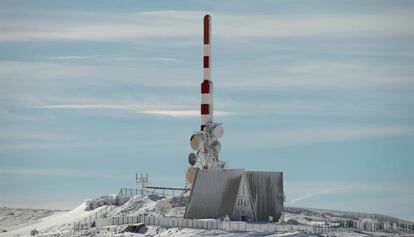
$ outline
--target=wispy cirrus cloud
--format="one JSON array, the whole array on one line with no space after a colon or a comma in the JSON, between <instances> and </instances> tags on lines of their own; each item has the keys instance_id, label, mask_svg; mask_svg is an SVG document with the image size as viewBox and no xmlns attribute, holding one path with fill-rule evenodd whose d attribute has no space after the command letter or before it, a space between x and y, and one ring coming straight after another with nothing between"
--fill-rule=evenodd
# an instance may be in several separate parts
<instances>
[{"instance_id":1,"label":"wispy cirrus cloud","mask_svg":"<svg viewBox=\"0 0 414 237\"><path fill-rule=\"evenodd\" d=\"M69 19L58 17L54 14L46 13L52 18L56 17L55 21L38 20L34 17L23 19L8 19L3 22L0 33L0 41L79 40L106 41L119 41L158 38L170 38L197 37L202 34L199 25L200 18L205 12L191 11L153 11L151 12L123 13L109 13L83 12L61 13L68 15ZM392 36L413 35L414 33L406 23L413 21L413 16L409 9L394 9L384 12L367 14L337 15L287 15L221 14L214 14L214 20L218 22L215 26L215 36L228 39L241 38L268 38L291 37L301 37L327 35L374 35L383 35Z\"/></svg>"},{"instance_id":2,"label":"wispy cirrus cloud","mask_svg":"<svg viewBox=\"0 0 414 237\"><path fill-rule=\"evenodd\" d=\"M342 192L344 192L344 190L337 188L326 188L328 189L324 189L316 191L305 193L297 197L296 197L289 201L289 204L294 204L298 202L300 202L307 199L313 198L317 196L333 193Z\"/></svg>"},{"instance_id":3,"label":"wispy cirrus cloud","mask_svg":"<svg viewBox=\"0 0 414 237\"><path fill-rule=\"evenodd\" d=\"M326 196L340 194L342 195L356 193L362 193L374 195L388 193L392 193L409 198L413 196L414 192L406 187L411 185L411 182L406 182L396 184L384 182L380 184L376 183L362 181L357 183L345 183L337 182L333 183L329 181L313 182L308 182L304 181L302 182L287 182L286 187L287 203L290 205L301 206L304 201L312 201L309 199L318 200L314 197ZM319 206L323 206L324 204L314 200L313 204L318 203Z\"/></svg>"},{"instance_id":4,"label":"wispy cirrus cloud","mask_svg":"<svg viewBox=\"0 0 414 237\"><path fill-rule=\"evenodd\" d=\"M82 55L67 55L63 56L57 56L43 57L40 59L45 59L51 61L74 61L72 62L80 61L84 61L89 60L95 62L95 63L100 62L106 62L123 61L121 62L130 61L144 61L165 62L183 62L180 59L171 57L131 57L123 56L125 57L117 56L113 57L100 55L92 55L88 56Z\"/></svg>"},{"instance_id":5,"label":"wispy cirrus cloud","mask_svg":"<svg viewBox=\"0 0 414 237\"><path fill-rule=\"evenodd\" d=\"M331 126L309 127L284 129L276 128L269 131L260 131L252 132L245 136L240 137L248 137L262 146L287 146L302 145L326 143L345 141L349 141L381 137L410 136L414 136L414 126L384 125L343 125L341 126ZM241 142L234 138L231 142ZM248 139L247 142L252 143Z\"/></svg>"},{"instance_id":6,"label":"wispy cirrus cloud","mask_svg":"<svg viewBox=\"0 0 414 237\"><path fill-rule=\"evenodd\" d=\"M152 108L157 106L151 105L135 105L131 104L127 105L118 104L59 104L57 105L46 105L34 106L31 108L38 109L61 110L110 110L121 111L130 113L134 114L138 114L158 116L163 116L179 118L196 117L200 117L200 111L196 110L189 110L181 109L169 110L151 109L147 109L150 107ZM220 116L227 116L235 114L234 112L220 111L215 111L214 114Z\"/></svg>"},{"instance_id":7,"label":"wispy cirrus cloud","mask_svg":"<svg viewBox=\"0 0 414 237\"><path fill-rule=\"evenodd\" d=\"M93 170L89 169L85 170L81 169L64 169L48 168L50 169L44 168L22 168L0 167L0 175L2 174L11 175L9 174L18 175L30 175L53 176L61 176L80 177L91 178L114 179L121 179L126 180L130 179L130 175L116 175L110 174L105 171Z\"/></svg>"},{"instance_id":8,"label":"wispy cirrus cloud","mask_svg":"<svg viewBox=\"0 0 414 237\"><path fill-rule=\"evenodd\" d=\"M152 115L159 116L167 116L180 118L181 117L199 117L200 115L200 111L196 110L175 111L173 111L175 110L151 110L147 111L142 111L139 113ZM218 116L227 116L237 114L233 112L219 111L214 111L214 114Z\"/></svg>"},{"instance_id":9,"label":"wispy cirrus cloud","mask_svg":"<svg viewBox=\"0 0 414 237\"><path fill-rule=\"evenodd\" d=\"M288 63L284 62L276 68L268 63L258 65L246 63L239 63L239 65L229 65L225 68L220 70L220 77L217 84L225 88L242 88L250 90L259 89L291 88L328 89L381 88L414 86L414 81L411 76L414 70L405 66L391 65L384 63L365 63L361 64L353 63L317 61L305 62ZM132 58L106 60L112 62L109 67L105 64L94 63L96 64L65 63L64 61L72 60L90 60L82 56L61 56L49 62L0 61L0 82L18 83L51 80L59 80L66 83L92 84L125 83L161 87L175 87L186 88L193 87L199 82L194 79L198 77L196 71L184 66L180 67L165 67L162 71L154 64L158 62L181 62L177 58L150 58L138 66L134 64L130 65L121 63ZM240 70L240 68L250 68L247 70Z\"/></svg>"},{"instance_id":10,"label":"wispy cirrus cloud","mask_svg":"<svg viewBox=\"0 0 414 237\"><path fill-rule=\"evenodd\" d=\"M58 56L44 57L44 59L51 60L85 60L96 59L99 57L97 56L80 56L72 55L68 55L66 56Z\"/></svg>"},{"instance_id":11,"label":"wispy cirrus cloud","mask_svg":"<svg viewBox=\"0 0 414 237\"><path fill-rule=\"evenodd\" d=\"M124 114L129 116L140 115L181 118L198 117L200 116L200 111L194 108L198 108L199 98L190 96L177 96L160 95L156 96L152 95L150 96L143 96L135 98L126 99L118 98L109 98L105 99L99 98L84 98L62 97L48 97L38 98L28 97L17 99L15 104L31 109L39 110L68 111L87 113L99 113L110 117L113 114ZM237 114L235 112L224 110L215 110L214 114L218 116L229 116Z\"/></svg>"}]
</instances>

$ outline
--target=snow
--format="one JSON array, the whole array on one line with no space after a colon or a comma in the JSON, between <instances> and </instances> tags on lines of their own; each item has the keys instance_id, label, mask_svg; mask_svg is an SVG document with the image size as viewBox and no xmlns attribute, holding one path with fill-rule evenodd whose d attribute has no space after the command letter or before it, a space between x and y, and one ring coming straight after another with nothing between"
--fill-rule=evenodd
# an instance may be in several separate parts
<instances>
[{"instance_id":1,"label":"snow","mask_svg":"<svg viewBox=\"0 0 414 237\"><path fill-rule=\"evenodd\" d=\"M62 213L58 213L39 219L34 222L16 229L4 233L0 233L0 236L26 236L30 235L30 231L34 229L38 230L40 233L45 232L64 232L72 229L72 224L76 221L80 220L96 212L105 207L100 207L92 211L87 211L84 209L88 206L84 203L76 208L70 211Z\"/></svg>"},{"instance_id":2,"label":"snow","mask_svg":"<svg viewBox=\"0 0 414 237\"><path fill-rule=\"evenodd\" d=\"M346 229L340 229L321 234L316 234L293 231L286 233L241 232L229 232L217 230L209 230L185 228L166 228L154 226L147 226L139 233L121 233L128 225L97 227L75 232L73 229L73 223L82 219L98 213L106 209L108 205L98 206L107 203L101 201L106 199L101 197L94 200L98 200L101 204L97 205L93 204L97 208L93 210L89 210L91 200L82 204L76 208L70 211L58 211L27 209L22 209L18 211L6 208L0 208L0 229L8 230L8 232L0 233L0 236L30 236L30 231L34 229L39 230L39 236L135 236L181 236L185 237L200 236L257 236L282 237L329 236L347 237L354 236L411 236L407 234L396 234L376 232L363 232ZM126 215L136 215L140 214L156 216L160 215L156 211L156 206L159 201L163 200L161 196L152 195L142 197L138 195L131 197L124 205L117 206L107 213L107 217ZM289 212L285 213L285 221L293 225L304 225L308 226L316 224L323 224L343 218L343 214L332 211L313 210L302 208L289 208ZM171 203L172 208L165 216L171 216L182 217L185 210L185 204L189 197L175 197L163 199ZM15 215L10 215L13 211Z\"/></svg>"},{"instance_id":3,"label":"snow","mask_svg":"<svg viewBox=\"0 0 414 237\"><path fill-rule=\"evenodd\" d=\"M123 205L115 209L111 212L110 211L109 216L126 215L150 214L155 215L155 207L157 203L157 202L152 200L147 196L141 197L140 195L136 195Z\"/></svg>"},{"instance_id":4,"label":"snow","mask_svg":"<svg viewBox=\"0 0 414 237\"><path fill-rule=\"evenodd\" d=\"M16 208L0 207L0 231L5 230L9 231L15 229L20 228L24 225L35 222L36 220L58 213L62 213L67 211L59 210L42 209L20 208Z\"/></svg>"}]
</instances>

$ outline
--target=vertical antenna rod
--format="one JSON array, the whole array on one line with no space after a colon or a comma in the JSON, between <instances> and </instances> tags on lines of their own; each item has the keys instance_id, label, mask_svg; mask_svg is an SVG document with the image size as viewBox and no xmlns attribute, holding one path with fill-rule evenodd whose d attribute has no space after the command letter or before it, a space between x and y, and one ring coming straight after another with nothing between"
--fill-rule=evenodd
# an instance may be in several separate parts
<instances>
[{"instance_id":1,"label":"vertical antenna rod","mask_svg":"<svg viewBox=\"0 0 414 237\"><path fill-rule=\"evenodd\" d=\"M203 80L201 84L201 122L200 120L201 127L201 131L204 131L206 124L213 121L213 101L214 103L213 94L213 84L211 80L211 17L208 15L204 15L204 46L203 69L204 67L203 76Z\"/></svg>"}]
</instances>

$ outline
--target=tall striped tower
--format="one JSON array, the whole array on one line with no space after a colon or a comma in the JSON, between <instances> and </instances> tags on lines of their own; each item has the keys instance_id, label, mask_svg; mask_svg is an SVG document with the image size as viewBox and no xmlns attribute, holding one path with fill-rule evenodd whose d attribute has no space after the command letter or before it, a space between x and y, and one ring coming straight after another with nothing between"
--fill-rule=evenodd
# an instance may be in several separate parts
<instances>
[{"instance_id":1,"label":"tall striped tower","mask_svg":"<svg viewBox=\"0 0 414 237\"><path fill-rule=\"evenodd\" d=\"M203 80L201 83L201 106L200 110L201 116L200 127L200 131L194 132L193 133L190 139L190 145L194 152L189 153L188 161L191 166L188 172L188 180L192 180L192 168L200 168L204 170L219 169L227 169L227 161L219 161L219 153L221 150L221 144L219 140L223 135L224 130L221 123L215 123L213 120L213 106L214 102L213 99L214 93L213 88L213 84L211 80L211 18L209 15L205 15L203 20L204 32L203 42L204 44L203 69Z\"/></svg>"},{"instance_id":2,"label":"tall striped tower","mask_svg":"<svg viewBox=\"0 0 414 237\"><path fill-rule=\"evenodd\" d=\"M204 131L207 123L213 123L213 107L214 101L213 97L214 95L213 84L211 80L211 17L208 15L204 15L204 46L203 69L203 80L201 84L201 126L201 131Z\"/></svg>"}]
</instances>

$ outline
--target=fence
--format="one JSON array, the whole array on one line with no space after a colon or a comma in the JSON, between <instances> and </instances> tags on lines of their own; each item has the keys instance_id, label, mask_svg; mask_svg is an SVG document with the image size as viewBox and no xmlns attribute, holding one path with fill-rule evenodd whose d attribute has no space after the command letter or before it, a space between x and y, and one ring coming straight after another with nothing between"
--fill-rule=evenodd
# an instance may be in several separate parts
<instances>
[{"instance_id":1,"label":"fence","mask_svg":"<svg viewBox=\"0 0 414 237\"><path fill-rule=\"evenodd\" d=\"M121 188L118 194L118 196L123 197L131 197L142 193L140 191L139 189L129 188Z\"/></svg>"},{"instance_id":2,"label":"fence","mask_svg":"<svg viewBox=\"0 0 414 237\"><path fill-rule=\"evenodd\" d=\"M317 224L313 225L315 232L326 232L331 231L337 229L354 229L364 231L378 231L387 232L410 233L414 233L414 225L410 224L411 225L404 225L406 224L398 225L397 223L383 222L379 222L367 220L362 221L344 220L336 221L327 224Z\"/></svg>"},{"instance_id":3,"label":"fence","mask_svg":"<svg viewBox=\"0 0 414 237\"><path fill-rule=\"evenodd\" d=\"M333 230L342 229L353 229L363 231L403 232L410 233L414 233L414 223L396 218L383 215L340 211L332 211L332 215L339 220L324 224L316 224L312 226L300 225L268 223L252 223L229 221L185 219L178 217L160 217L140 215L136 216L123 216L107 217L107 213L111 211L115 207L111 205L92 214L79 221L75 222L73 226L74 231L85 229L96 226L99 227L113 225L118 225L139 223L143 223L147 225L153 225L167 227L177 227L202 229L244 232L248 231L271 232L303 231L314 233L328 232ZM139 189L133 189L121 188L119 195L125 197L132 196L140 193ZM305 211L320 212L326 213L328 210L293 208L289 207L285 210L292 213ZM154 191L151 192L147 191L147 193L158 193Z\"/></svg>"},{"instance_id":4,"label":"fence","mask_svg":"<svg viewBox=\"0 0 414 237\"><path fill-rule=\"evenodd\" d=\"M311 226L295 225L291 225L271 223L262 224L231 221L202 220L192 219L186 219L175 217L160 217L139 215L137 216L120 216L101 219L97 219L96 226L99 227L113 225L120 225L142 223L146 225L151 225L167 227L173 227L190 228L212 230L219 230L235 232L246 232L250 231L265 232L275 232L300 231L313 232L314 228Z\"/></svg>"},{"instance_id":5,"label":"fence","mask_svg":"<svg viewBox=\"0 0 414 237\"><path fill-rule=\"evenodd\" d=\"M112 206L108 206L92 214L78 221L74 222L73 227L74 230L77 231L84 229L87 229L91 227L95 226L97 220L99 219L103 219L107 218L107 214L113 210L114 208L114 206L110 205Z\"/></svg>"},{"instance_id":6,"label":"fence","mask_svg":"<svg viewBox=\"0 0 414 237\"><path fill-rule=\"evenodd\" d=\"M303 212L318 212L325 213L330 212L334 216L341 220L331 222L330 224L322 225L314 225L314 229L330 231L329 230L337 228L348 228L360 230L365 231L376 231L399 232L407 232L414 233L414 222L408 221L393 217L379 214L375 214L355 212L333 210L321 209L303 208L293 207L286 207L284 211L292 213Z\"/></svg>"},{"instance_id":7,"label":"fence","mask_svg":"<svg viewBox=\"0 0 414 237\"><path fill-rule=\"evenodd\" d=\"M321 209L311 208L289 207L285 207L285 211L288 212L294 213L301 212L309 212L309 211L313 212L330 213L335 216L351 218L365 219L369 219L383 221L383 222L387 221L395 223L401 223L410 224L414 225L414 222L408 221L394 217L389 216L380 214L366 213L359 212L341 211L337 210Z\"/></svg>"},{"instance_id":8,"label":"fence","mask_svg":"<svg viewBox=\"0 0 414 237\"><path fill-rule=\"evenodd\" d=\"M320 233L343 229L352 229L364 231L374 231L414 233L414 226L399 226L395 223L387 223L360 221L343 220L332 222L328 224L319 224L311 226L271 223L251 223L232 221L201 220L193 219L185 219L177 217L162 217L139 215L137 216L120 216L98 219L96 223L97 227L113 225L121 225L128 224L143 223L146 225L152 225L166 227L174 227L191 228L213 230L220 230L234 232L248 232L252 231L261 232L278 232L301 231L312 233Z\"/></svg>"},{"instance_id":9,"label":"fence","mask_svg":"<svg viewBox=\"0 0 414 237\"><path fill-rule=\"evenodd\" d=\"M186 192L191 190L187 188L178 188L166 187L162 187L146 186L146 189L152 190L149 192L153 192L161 194L161 192L159 191L157 192L156 190L160 190L162 191L162 195L167 195L175 197L176 196L181 196ZM178 194L180 195L175 195Z\"/></svg>"},{"instance_id":10,"label":"fence","mask_svg":"<svg viewBox=\"0 0 414 237\"><path fill-rule=\"evenodd\" d=\"M155 194L165 196L173 196L171 197L179 196L181 195L183 191L188 191L188 189L180 188L159 187L152 187L148 186L146 191L146 195ZM118 197L130 197L141 194L141 189L129 188L121 188L118 194Z\"/></svg>"}]
</instances>

